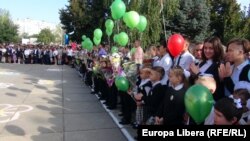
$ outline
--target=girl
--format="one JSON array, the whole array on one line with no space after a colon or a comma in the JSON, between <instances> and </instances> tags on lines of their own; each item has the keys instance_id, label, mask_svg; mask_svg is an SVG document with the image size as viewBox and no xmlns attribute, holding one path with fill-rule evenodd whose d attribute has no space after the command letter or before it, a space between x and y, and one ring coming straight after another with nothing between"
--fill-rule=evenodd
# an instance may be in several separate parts
<instances>
[{"instance_id":1,"label":"girl","mask_svg":"<svg viewBox=\"0 0 250 141\"><path fill-rule=\"evenodd\" d=\"M213 37L205 39L203 48L202 49L202 59L201 63L197 66L193 62L190 66L190 71L192 75L191 75L190 79L192 84L193 84L195 79L201 74L204 75L204 74L208 74L212 75L216 82L216 90L214 94L213 95L215 101L219 100L220 98L224 97L224 89L219 77L219 73L218 70L220 63L222 60L224 56L224 52L222 44L219 38L217 37Z\"/></svg>"},{"instance_id":2,"label":"girl","mask_svg":"<svg viewBox=\"0 0 250 141\"><path fill-rule=\"evenodd\" d=\"M240 82L236 84L235 89L233 95L229 96L235 99L240 99L242 106L243 110L243 114L240 120L239 119L239 124L242 125L249 125L250 123L250 111L248 106L250 102L250 95L248 90L244 88L247 86L249 89L249 83L244 81L240 81Z\"/></svg>"},{"instance_id":3,"label":"girl","mask_svg":"<svg viewBox=\"0 0 250 141\"><path fill-rule=\"evenodd\" d=\"M186 91L187 86L187 82L183 69L179 66L172 68L169 73L169 78L170 86L168 86L164 99L158 111L157 115L155 119L156 122L154 123L158 125L163 123L165 125L184 125L183 118L185 110L184 99L184 95Z\"/></svg>"}]
</instances>

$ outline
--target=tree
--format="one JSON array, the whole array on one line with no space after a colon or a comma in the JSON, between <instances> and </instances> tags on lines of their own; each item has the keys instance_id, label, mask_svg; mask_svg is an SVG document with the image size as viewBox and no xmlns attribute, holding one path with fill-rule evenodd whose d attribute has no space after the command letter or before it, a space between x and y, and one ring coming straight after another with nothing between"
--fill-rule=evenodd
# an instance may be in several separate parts
<instances>
[{"instance_id":1,"label":"tree","mask_svg":"<svg viewBox=\"0 0 250 141\"><path fill-rule=\"evenodd\" d=\"M249 17L250 19L250 3L248 6L247 17Z\"/></svg>"},{"instance_id":2,"label":"tree","mask_svg":"<svg viewBox=\"0 0 250 141\"><path fill-rule=\"evenodd\" d=\"M21 39L18 38L18 26L14 24L10 17L9 12L5 10L0 9L0 43L9 42L17 42Z\"/></svg>"},{"instance_id":3,"label":"tree","mask_svg":"<svg viewBox=\"0 0 250 141\"><path fill-rule=\"evenodd\" d=\"M70 39L73 40L80 42L82 37L80 36L85 35L91 38L93 37L93 33L94 29L98 28L102 28L104 26L105 12L107 12L107 10L108 9L104 8L108 6L103 3L109 3L109 1L107 0L103 1L97 0L69 0L69 6L68 6L64 9L62 9L59 11L61 23L63 24L63 29L65 29L66 33L68 33L74 31L74 35L71 35Z\"/></svg>"},{"instance_id":4,"label":"tree","mask_svg":"<svg viewBox=\"0 0 250 141\"><path fill-rule=\"evenodd\" d=\"M42 30L41 30L38 36L38 37L37 41L45 44L49 44L55 41L55 37L52 33L50 29L44 29Z\"/></svg>"},{"instance_id":5,"label":"tree","mask_svg":"<svg viewBox=\"0 0 250 141\"><path fill-rule=\"evenodd\" d=\"M206 3L206 1L202 0L180 0L180 7L177 11L172 21L167 25L167 29L171 31L172 33L177 32L189 37L192 41L202 41L208 34L210 19L209 9Z\"/></svg>"},{"instance_id":6,"label":"tree","mask_svg":"<svg viewBox=\"0 0 250 141\"><path fill-rule=\"evenodd\" d=\"M210 14L211 21L210 25L211 29L211 31L214 31L214 35L215 35L221 38L221 40L225 43L231 39L232 38L239 37L243 37L242 33L241 35L242 27L242 13L239 5L236 0L209 0L209 2L211 6L211 16Z\"/></svg>"},{"instance_id":7,"label":"tree","mask_svg":"<svg viewBox=\"0 0 250 141\"><path fill-rule=\"evenodd\" d=\"M20 37L23 38L29 38L29 37L28 33L25 32L21 34Z\"/></svg>"},{"instance_id":8,"label":"tree","mask_svg":"<svg viewBox=\"0 0 250 141\"><path fill-rule=\"evenodd\" d=\"M56 27L55 31L53 31L53 34L55 38L55 42L59 44L62 44L63 42L63 32L60 24L59 23Z\"/></svg>"}]
</instances>

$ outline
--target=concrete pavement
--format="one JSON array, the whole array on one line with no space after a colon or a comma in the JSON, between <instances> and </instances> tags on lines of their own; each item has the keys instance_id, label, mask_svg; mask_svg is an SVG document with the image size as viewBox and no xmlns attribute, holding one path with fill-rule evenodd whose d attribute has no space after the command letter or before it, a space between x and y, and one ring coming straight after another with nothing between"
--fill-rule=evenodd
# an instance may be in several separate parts
<instances>
[{"instance_id":1,"label":"concrete pavement","mask_svg":"<svg viewBox=\"0 0 250 141\"><path fill-rule=\"evenodd\" d=\"M90 94L90 89L84 85L80 78L76 75L76 71L68 66L42 65L9 64L8 64L0 64L0 141L101 141L123 141L127 140L119 128L114 122L95 96Z\"/></svg>"}]
</instances>

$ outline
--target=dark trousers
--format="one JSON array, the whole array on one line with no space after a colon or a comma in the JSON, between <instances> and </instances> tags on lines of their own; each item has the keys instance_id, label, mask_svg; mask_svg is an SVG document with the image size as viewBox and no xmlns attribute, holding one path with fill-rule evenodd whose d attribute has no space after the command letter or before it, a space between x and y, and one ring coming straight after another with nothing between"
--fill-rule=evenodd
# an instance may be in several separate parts
<instances>
[{"instance_id":1,"label":"dark trousers","mask_svg":"<svg viewBox=\"0 0 250 141\"><path fill-rule=\"evenodd\" d=\"M116 108L117 106L117 99L118 91L115 85L115 83L112 83L114 84L110 87L108 87L107 92L108 92L107 95L107 105L111 107Z\"/></svg>"},{"instance_id":2,"label":"dark trousers","mask_svg":"<svg viewBox=\"0 0 250 141\"><path fill-rule=\"evenodd\" d=\"M119 91L119 95L120 94L122 98L120 99L122 99L121 103L122 101L121 105L122 103L123 120L130 122L131 122L132 118L132 114L135 110L136 108L136 104L133 100L130 95L127 94L127 92Z\"/></svg>"}]
</instances>

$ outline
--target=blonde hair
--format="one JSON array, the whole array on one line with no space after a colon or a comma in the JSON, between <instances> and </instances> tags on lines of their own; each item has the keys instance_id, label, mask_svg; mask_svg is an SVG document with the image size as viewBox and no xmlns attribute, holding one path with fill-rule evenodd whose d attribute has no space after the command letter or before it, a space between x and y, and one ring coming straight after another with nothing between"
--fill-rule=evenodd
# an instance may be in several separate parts
<instances>
[{"instance_id":1,"label":"blonde hair","mask_svg":"<svg viewBox=\"0 0 250 141\"><path fill-rule=\"evenodd\" d=\"M181 77L182 81L181 81L184 85L185 88L188 88L189 84L188 81L185 76L183 68L180 67L180 66L176 66L172 68L171 68L170 72L171 70L173 72L175 76L180 77Z\"/></svg>"},{"instance_id":2,"label":"blonde hair","mask_svg":"<svg viewBox=\"0 0 250 141\"><path fill-rule=\"evenodd\" d=\"M199 76L199 77L196 81L195 83L198 84L200 84L206 87L210 90L211 93L214 93L216 89L216 83L215 79L211 76Z\"/></svg>"}]
</instances>

